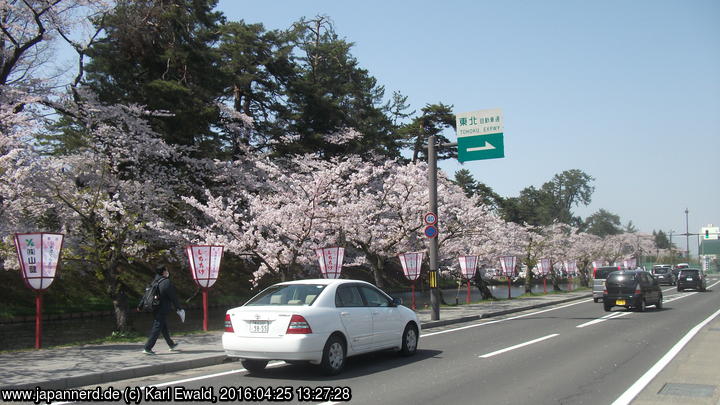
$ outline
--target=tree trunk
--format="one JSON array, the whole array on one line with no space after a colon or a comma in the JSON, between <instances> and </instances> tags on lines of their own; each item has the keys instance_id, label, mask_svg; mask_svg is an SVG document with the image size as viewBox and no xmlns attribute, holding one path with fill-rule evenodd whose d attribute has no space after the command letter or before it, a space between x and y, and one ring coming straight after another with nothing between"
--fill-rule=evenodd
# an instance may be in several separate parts
<instances>
[{"instance_id":1,"label":"tree trunk","mask_svg":"<svg viewBox=\"0 0 720 405\"><path fill-rule=\"evenodd\" d=\"M127 296L123 290L116 298L112 300L113 304L116 322L116 326L115 330L118 332L128 332L133 330L132 325L129 319L129 308L128 303Z\"/></svg>"},{"instance_id":2,"label":"tree trunk","mask_svg":"<svg viewBox=\"0 0 720 405\"><path fill-rule=\"evenodd\" d=\"M525 280L524 281L525 293L528 294L532 292L533 275L532 271L528 269L526 272Z\"/></svg>"},{"instance_id":3,"label":"tree trunk","mask_svg":"<svg viewBox=\"0 0 720 405\"><path fill-rule=\"evenodd\" d=\"M112 301L113 305L116 323L115 332L125 333L131 331L132 327L129 318L129 310L127 294L124 284L118 279L118 271L117 266L112 266L106 270L106 279L108 283L108 294Z\"/></svg>"},{"instance_id":4,"label":"tree trunk","mask_svg":"<svg viewBox=\"0 0 720 405\"><path fill-rule=\"evenodd\" d=\"M496 298L492 294L491 290L489 289L488 284L482 277L479 271L474 280L476 285L479 290L481 294L481 300L493 300Z\"/></svg>"},{"instance_id":5,"label":"tree trunk","mask_svg":"<svg viewBox=\"0 0 720 405\"><path fill-rule=\"evenodd\" d=\"M382 276L384 269L384 259L378 255L375 258L375 264L373 267L373 272L375 284L378 288L383 288L383 280Z\"/></svg>"},{"instance_id":6,"label":"tree trunk","mask_svg":"<svg viewBox=\"0 0 720 405\"><path fill-rule=\"evenodd\" d=\"M556 272L553 269L552 273L552 277L553 291L557 291L555 292L562 291L562 290L560 287L559 282L560 280Z\"/></svg>"}]
</instances>

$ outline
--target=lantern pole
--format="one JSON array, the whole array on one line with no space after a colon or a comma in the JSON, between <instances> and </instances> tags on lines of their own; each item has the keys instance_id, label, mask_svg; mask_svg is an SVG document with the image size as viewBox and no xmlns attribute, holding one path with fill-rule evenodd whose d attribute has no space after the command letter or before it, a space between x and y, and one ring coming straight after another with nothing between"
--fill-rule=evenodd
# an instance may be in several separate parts
<instances>
[{"instance_id":1,"label":"lantern pole","mask_svg":"<svg viewBox=\"0 0 720 405\"><path fill-rule=\"evenodd\" d=\"M208 331L208 289L206 288L201 288L202 297L203 315L203 331Z\"/></svg>"},{"instance_id":2,"label":"lantern pole","mask_svg":"<svg viewBox=\"0 0 720 405\"><path fill-rule=\"evenodd\" d=\"M42 336L42 302L43 304L42 296L42 292L38 291L37 290L35 298L36 309L35 328L35 349L40 349L42 345L41 346Z\"/></svg>"},{"instance_id":3,"label":"lantern pole","mask_svg":"<svg viewBox=\"0 0 720 405\"><path fill-rule=\"evenodd\" d=\"M413 280L411 288L412 292L412 309L414 310L416 309L415 290L415 280Z\"/></svg>"}]
</instances>

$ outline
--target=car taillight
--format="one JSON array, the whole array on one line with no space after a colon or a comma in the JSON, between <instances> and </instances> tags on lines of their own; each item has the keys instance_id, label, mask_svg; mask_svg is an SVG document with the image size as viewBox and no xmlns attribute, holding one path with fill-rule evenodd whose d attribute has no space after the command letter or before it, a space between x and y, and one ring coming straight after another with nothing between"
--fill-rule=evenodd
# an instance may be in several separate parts
<instances>
[{"instance_id":1,"label":"car taillight","mask_svg":"<svg viewBox=\"0 0 720 405\"><path fill-rule=\"evenodd\" d=\"M593 271L593 278L596 278L597 268L594 268Z\"/></svg>"},{"instance_id":2,"label":"car taillight","mask_svg":"<svg viewBox=\"0 0 720 405\"><path fill-rule=\"evenodd\" d=\"M603 291L603 294L606 295L608 294L607 288L606 287Z\"/></svg>"},{"instance_id":3,"label":"car taillight","mask_svg":"<svg viewBox=\"0 0 720 405\"><path fill-rule=\"evenodd\" d=\"M230 314L226 313L224 324L225 332L229 332L234 333L234 328L233 328L230 316Z\"/></svg>"},{"instance_id":4,"label":"car taillight","mask_svg":"<svg viewBox=\"0 0 720 405\"><path fill-rule=\"evenodd\" d=\"M312 331L309 324L303 316L299 315L292 315L290 322L287 329L286 334L308 334L312 333Z\"/></svg>"},{"instance_id":5,"label":"car taillight","mask_svg":"<svg viewBox=\"0 0 720 405\"><path fill-rule=\"evenodd\" d=\"M636 285L635 294L641 294L641 289L639 284Z\"/></svg>"}]
</instances>

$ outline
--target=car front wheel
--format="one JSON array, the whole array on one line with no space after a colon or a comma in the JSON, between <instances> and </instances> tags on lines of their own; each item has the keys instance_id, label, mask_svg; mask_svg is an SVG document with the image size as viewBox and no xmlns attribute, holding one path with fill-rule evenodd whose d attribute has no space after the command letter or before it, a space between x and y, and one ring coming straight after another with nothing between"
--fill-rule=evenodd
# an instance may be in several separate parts
<instances>
[{"instance_id":1,"label":"car front wheel","mask_svg":"<svg viewBox=\"0 0 720 405\"><path fill-rule=\"evenodd\" d=\"M400 352L401 355L406 356L414 355L417 349L418 341L418 332L416 327L412 324L408 324L405 328L402 337L402 346Z\"/></svg>"},{"instance_id":2,"label":"car front wheel","mask_svg":"<svg viewBox=\"0 0 720 405\"><path fill-rule=\"evenodd\" d=\"M323 351L322 361L320 365L325 374L330 375L335 375L339 374L345 365L346 357L346 349L344 341L336 335L332 335L327 341Z\"/></svg>"}]
</instances>

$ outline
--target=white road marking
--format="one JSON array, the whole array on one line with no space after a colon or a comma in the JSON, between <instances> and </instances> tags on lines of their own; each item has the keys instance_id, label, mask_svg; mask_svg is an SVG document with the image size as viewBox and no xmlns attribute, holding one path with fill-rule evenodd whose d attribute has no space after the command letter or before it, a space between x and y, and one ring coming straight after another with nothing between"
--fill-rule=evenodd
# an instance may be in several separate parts
<instances>
[{"instance_id":1,"label":"white road marking","mask_svg":"<svg viewBox=\"0 0 720 405\"><path fill-rule=\"evenodd\" d=\"M421 335L421 338L433 336L452 332L476 327L489 325L512 320L526 317L555 310L565 308L583 303L590 302L590 299L581 301L548 309L511 317L502 319L485 322L451 329L435 332L424 334Z\"/></svg>"},{"instance_id":2,"label":"white road marking","mask_svg":"<svg viewBox=\"0 0 720 405\"><path fill-rule=\"evenodd\" d=\"M702 328L720 314L720 310L718 310L693 328L674 345L663 357L617 399L611 405L625 405L630 403L652 380L656 376L664 369L667 365Z\"/></svg>"},{"instance_id":3,"label":"white road marking","mask_svg":"<svg viewBox=\"0 0 720 405\"><path fill-rule=\"evenodd\" d=\"M631 314L631 312L615 312L610 314L609 314L595 320L584 323L580 325L576 326L576 328L581 328L599 323L612 319L617 318Z\"/></svg>"},{"instance_id":4,"label":"white road marking","mask_svg":"<svg viewBox=\"0 0 720 405\"><path fill-rule=\"evenodd\" d=\"M493 352L484 355L478 356L481 358L487 358L520 348L549 339L560 335L558 334L553 334L523 343Z\"/></svg>"}]
</instances>

